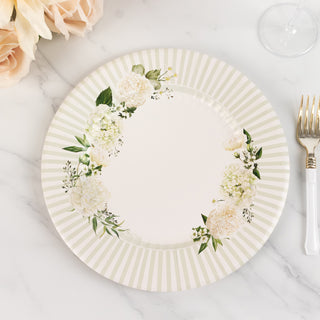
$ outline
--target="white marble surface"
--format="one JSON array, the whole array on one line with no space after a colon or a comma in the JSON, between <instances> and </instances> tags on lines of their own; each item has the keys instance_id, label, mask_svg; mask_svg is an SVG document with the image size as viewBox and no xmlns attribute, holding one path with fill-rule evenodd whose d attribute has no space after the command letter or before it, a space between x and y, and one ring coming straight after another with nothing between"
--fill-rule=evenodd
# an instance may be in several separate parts
<instances>
[{"instance_id":1,"label":"white marble surface","mask_svg":"<svg viewBox=\"0 0 320 320\"><path fill-rule=\"evenodd\" d=\"M257 19L265 8L280 1L226 0L161 0L107 0L105 4L105 13L103 18L91 33L84 39L74 37L68 42L58 36L51 42L41 40L30 75L16 87L0 90L0 163L1 167L0 184L1 213L0 234L0 319L7 319L127 319L301 319L320 319L320 257L305 256L303 251L305 217L304 212L304 156L294 139L295 121L300 93L319 93L320 41L312 51L303 57L292 59L278 58L265 51L259 43L256 32ZM70 89L88 73L104 62L130 51L153 47L179 47L199 50L225 60L242 71L259 86L274 106L283 124L289 145L292 171L288 199L281 219L270 239L258 254L238 271L219 282L200 289L185 292L165 294L143 292L120 286L96 274L78 260L63 243L56 232L48 215L43 199L40 182L40 162L41 150L46 131L55 112ZM320 20L320 3L315 0L306 2ZM317 176L320 183L320 169Z\"/></svg>"}]
</instances>

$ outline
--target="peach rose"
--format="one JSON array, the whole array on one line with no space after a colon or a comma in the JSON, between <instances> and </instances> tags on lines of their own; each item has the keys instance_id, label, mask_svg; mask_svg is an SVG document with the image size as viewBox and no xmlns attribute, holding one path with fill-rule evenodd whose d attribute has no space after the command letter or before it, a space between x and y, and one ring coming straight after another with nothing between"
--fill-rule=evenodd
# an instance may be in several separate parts
<instances>
[{"instance_id":1,"label":"peach rose","mask_svg":"<svg viewBox=\"0 0 320 320\"><path fill-rule=\"evenodd\" d=\"M13 85L18 82L22 78L29 72L30 64L32 60L21 48L19 44L17 34L14 23L10 22L6 27L0 30L0 87L5 87Z\"/></svg>"},{"instance_id":2,"label":"peach rose","mask_svg":"<svg viewBox=\"0 0 320 320\"><path fill-rule=\"evenodd\" d=\"M46 22L51 31L63 34L67 40L69 37L70 33L76 35L83 36L87 30L91 30L93 25L101 18L103 11L103 0L67 0L48 6L45 13Z\"/></svg>"}]
</instances>

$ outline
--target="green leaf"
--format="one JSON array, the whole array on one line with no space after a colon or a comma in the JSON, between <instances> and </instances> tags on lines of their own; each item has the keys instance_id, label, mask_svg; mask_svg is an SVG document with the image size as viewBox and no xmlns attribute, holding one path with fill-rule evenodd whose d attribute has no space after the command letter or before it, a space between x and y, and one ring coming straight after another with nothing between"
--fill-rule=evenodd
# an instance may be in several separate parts
<instances>
[{"instance_id":1,"label":"green leaf","mask_svg":"<svg viewBox=\"0 0 320 320\"><path fill-rule=\"evenodd\" d=\"M135 112L137 108L135 107L128 107L123 111L129 114L130 117L134 112Z\"/></svg>"},{"instance_id":2,"label":"green leaf","mask_svg":"<svg viewBox=\"0 0 320 320\"><path fill-rule=\"evenodd\" d=\"M92 220L92 224L94 232L96 233L97 227L97 219L95 216Z\"/></svg>"},{"instance_id":3,"label":"green leaf","mask_svg":"<svg viewBox=\"0 0 320 320\"><path fill-rule=\"evenodd\" d=\"M86 151L88 149L86 149L82 147L74 146L71 146L62 148L64 150L77 153L78 152Z\"/></svg>"},{"instance_id":4,"label":"green leaf","mask_svg":"<svg viewBox=\"0 0 320 320\"><path fill-rule=\"evenodd\" d=\"M201 214L203 222L205 223L203 224L206 224L207 218L207 216L206 216L202 214Z\"/></svg>"},{"instance_id":5,"label":"green leaf","mask_svg":"<svg viewBox=\"0 0 320 320\"><path fill-rule=\"evenodd\" d=\"M119 236L118 232L114 229L112 228L111 230L115 233L118 238L119 238Z\"/></svg>"},{"instance_id":6,"label":"green leaf","mask_svg":"<svg viewBox=\"0 0 320 320\"><path fill-rule=\"evenodd\" d=\"M257 152L255 156L257 161L259 159L262 157L262 147L260 147L260 148Z\"/></svg>"},{"instance_id":7,"label":"green leaf","mask_svg":"<svg viewBox=\"0 0 320 320\"><path fill-rule=\"evenodd\" d=\"M161 84L160 81L151 79L150 81L155 90L159 90L161 88Z\"/></svg>"},{"instance_id":8,"label":"green leaf","mask_svg":"<svg viewBox=\"0 0 320 320\"><path fill-rule=\"evenodd\" d=\"M162 70L158 69L154 69L156 70L150 70L150 71L146 73L145 77L150 80L158 80L159 75L160 77L160 71Z\"/></svg>"},{"instance_id":9,"label":"green leaf","mask_svg":"<svg viewBox=\"0 0 320 320\"><path fill-rule=\"evenodd\" d=\"M112 235L108 228L106 226L106 231L111 237Z\"/></svg>"},{"instance_id":10,"label":"green leaf","mask_svg":"<svg viewBox=\"0 0 320 320\"><path fill-rule=\"evenodd\" d=\"M145 73L145 69L143 65L141 64L137 64L139 65L133 65L132 67L132 71L141 75L144 75Z\"/></svg>"},{"instance_id":11,"label":"green leaf","mask_svg":"<svg viewBox=\"0 0 320 320\"><path fill-rule=\"evenodd\" d=\"M105 104L111 107L112 105L112 91L110 87L108 87L108 88L101 92L97 98L96 101L96 106L98 106L102 104Z\"/></svg>"},{"instance_id":12,"label":"green leaf","mask_svg":"<svg viewBox=\"0 0 320 320\"><path fill-rule=\"evenodd\" d=\"M106 227L104 225L103 230L103 231L101 235L100 234L100 238L102 238L106 231Z\"/></svg>"},{"instance_id":13,"label":"green leaf","mask_svg":"<svg viewBox=\"0 0 320 320\"><path fill-rule=\"evenodd\" d=\"M94 167L93 170L101 171L101 170L103 166L101 165Z\"/></svg>"},{"instance_id":14,"label":"green leaf","mask_svg":"<svg viewBox=\"0 0 320 320\"><path fill-rule=\"evenodd\" d=\"M83 164L88 166L90 162L90 156L88 154L84 154L79 157L79 162Z\"/></svg>"},{"instance_id":15,"label":"green leaf","mask_svg":"<svg viewBox=\"0 0 320 320\"><path fill-rule=\"evenodd\" d=\"M213 236L212 239L212 244L215 251L217 250L218 243L217 242L217 238L216 240Z\"/></svg>"},{"instance_id":16,"label":"green leaf","mask_svg":"<svg viewBox=\"0 0 320 320\"><path fill-rule=\"evenodd\" d=\"M86 138L85 134L84 136L83 134L83 138L76 136L75 137L78 142L83 146L87 148L91 147L90 146L90 144Z\"/></svg>"},{"instance_id":17,"label":"green leaf","mask_svg":"<svg viewBox=\"0 0 320 320\"><path fill-rule=\"evenodd\" d=\"M244 129L243 128L243 133L246 135L247 139L246 144L250 144L252 140L251 135Z\"/></svg>"},{"instance_id":18,"label":"green leaf","mask_svg":"<svg viewBox=\"0 0 320 320\"><path fill-rule=\"evenodd\" d=\"M256 168L253 169L253 174L259 179L261 179L260 173L258 169Z\"/></svg>"},{"instance_id":19,"label":"green leaf","mask_svg":"<svg viewBox=\"0 0 320 320\"><path fill-rule=\"evenodd\" d=\"M118 227L119 227L124 224L125 221L124 220L120 223L116 224L117 226Z\"/></svg>"},{"instance_id":20,"label":"green leaf","mask_svg":"<svg viewBox=\"0 0 320 320\"><path fill-rule=\"evenodd\" d=\"M222 247L223 245L223 244L221 240L219 239L215 239L213 236L212 238L212 244L215 251L217 250L219 243Z\"/></svg>"},{"instance_id":21,"label":"green leaf","mask_svg":"<svg viewBox=\"0 0 320 320\"><path fill-rule=\"evenodd\" d=\"M92 170L89 168L87 173L85 174L87 177L92 175Z\"/></svg>"},{"instance_id":22,"label":"green leaf","mask_svg":"<svg viewBox=\"0 0 320 320\"><path fill-rule=\"evenodd\" d=\"M207 243L202 243L200 246L198 253L199 254L207 248Z\"/></svg>"}]
</instances>

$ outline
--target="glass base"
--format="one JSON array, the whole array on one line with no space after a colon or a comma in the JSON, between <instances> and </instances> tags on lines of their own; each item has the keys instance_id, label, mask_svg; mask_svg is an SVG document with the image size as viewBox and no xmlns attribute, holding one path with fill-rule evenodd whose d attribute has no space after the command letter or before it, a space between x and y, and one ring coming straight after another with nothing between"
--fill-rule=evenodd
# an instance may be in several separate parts
<instances>
[{"instance_id":1,"label":"glass base","mask_svg":"<svg viewBox=\"0 0 320 320\"><path fill-rule=\"evenodd\" d=\"M264 47L271 52L277 55L287 57L294 57L302 55L308 52L316 43L318 35L318 31L317 24L312 14L307 9L299 7L297 4L277 4L267 9L260 18L258 25L258 32L259 38Z\"/></svg>"}]
</instances>

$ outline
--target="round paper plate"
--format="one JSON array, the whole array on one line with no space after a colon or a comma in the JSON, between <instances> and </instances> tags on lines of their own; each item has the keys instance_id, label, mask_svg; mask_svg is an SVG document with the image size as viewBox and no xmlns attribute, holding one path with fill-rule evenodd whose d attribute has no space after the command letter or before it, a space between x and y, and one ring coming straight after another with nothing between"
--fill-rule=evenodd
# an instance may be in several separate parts
<instances>
[{"instance_id":1,"label":"round paper plate","mask_svg":"<svg viewBox=\"0 0 320 320\"><path fill-rule=\"evenodd\" d=\"M47 133L42 156L42 182L45 200L52 220L59 234L75 255L91 268L108 279L130 287L152 291L179 291L212 283L236 270L250 259L268 239L280 216L286 199L289 175L289 163L287 145L279 120L267 100L256 86L238 71L224 62L201 53L182 49L152 49L133 53L116 59L98 68L75 87L62 104L55 116Z\"/></svg>"}]
</instances>

